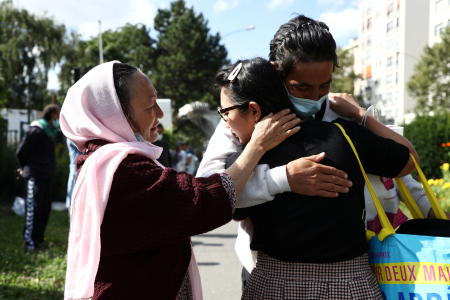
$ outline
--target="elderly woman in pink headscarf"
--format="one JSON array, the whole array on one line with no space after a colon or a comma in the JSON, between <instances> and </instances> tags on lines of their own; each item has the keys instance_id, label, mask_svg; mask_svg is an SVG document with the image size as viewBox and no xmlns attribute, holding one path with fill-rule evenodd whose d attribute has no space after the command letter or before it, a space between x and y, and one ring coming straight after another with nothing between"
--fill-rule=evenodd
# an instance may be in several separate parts
<instances>
[{"instance_id":1,"label":"elderly woman in pink headscarf","mask_svg":"<svg viewBox=\"0 0 450 300\"><path fill-rule=\"evenodd\" d=\"M201 299L200 278L191 247L190 237L209 231L230 221L236 203L236 195L242 188L258 161L266 151L274 147L299 130L299 120L287 111L282 111L258 123L250 141L242 154L234 164L223 173L204 178L196 178L186 173L178 173L172 169L165 168L156 161L163 149L148 142L156 139L158 120L164 115L156 101L157 93L149 78L135 68L118 62L110 62L95 67L70 88L61 110L60 122L62 131L83 153L78 160L79 174L74 188L66 273L65 299Z\"/></svg>"}]
</instances>

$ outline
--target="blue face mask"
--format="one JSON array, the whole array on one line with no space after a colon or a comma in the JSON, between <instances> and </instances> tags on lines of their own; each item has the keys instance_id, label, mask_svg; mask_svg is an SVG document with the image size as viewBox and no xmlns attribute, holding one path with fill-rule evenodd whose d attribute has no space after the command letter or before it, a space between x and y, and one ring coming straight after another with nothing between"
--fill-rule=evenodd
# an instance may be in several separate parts
<instances>
[{"instance_id":1,"label":"blue face mask","mask_svg":"<svg viewBox=\"0 0 450 300\"><path fill-rule=\"evenodd\" d=\"M139 132L135 132L137 133L134 133L136 138L138 142L146 142L146 141Z\"/></svg>"},{"instance_id":2,"label":"blue face mask","mask_svg":"<svg viewBox=\"0 0 450 300\"><path fill-rule=\"evenodd\" d=\"M304 98L299 98L292 95L287 91L287 92L289 99L294 107L295 113L301 118L305 118L309 117L313 115L319 111L322 105L327 98L327 94L323 96L319 99L317 101Z\"/></svg>"},{"instance_id":3,"label":"blue face mask","mask_svg":"<svg viewBox=\"0 0 450 300\"><path fill-rule=\"evenodd\" d=\"M59 120L53 120L52 123L55 128L59 128L60 126Z\"/></svg>"}]
</instances>

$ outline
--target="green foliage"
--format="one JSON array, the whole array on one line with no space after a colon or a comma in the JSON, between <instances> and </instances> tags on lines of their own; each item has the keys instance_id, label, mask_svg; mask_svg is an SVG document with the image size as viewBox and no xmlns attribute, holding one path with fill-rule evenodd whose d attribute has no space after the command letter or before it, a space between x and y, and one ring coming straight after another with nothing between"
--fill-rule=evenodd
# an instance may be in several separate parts
<instances>
[{"instance_id":1,"label":"green foliage","mask_svg":"<svg viewBox=\"0 0 450 300\"><path fill-rule=\"evenodd\" d=\"M448 160L448 156L445 149L440 145L445 142L450 141L450 112L445 111L433 116L418 116L412 123L405 125L404 134L415 147L420 157L420 164L427 178L438 178L441 176L440 171L440 165Z\"/></svg>"},{"instance_id":2,"label":"green foliage","mask_svg":"<svg viewBox=\"0 0 450 300\"><path fill-rule=\"evenodd\" d=\"M12 200L17 192L20 188L20 182L16 181L15 176L15 171L18 167L14 150L6 144L7 134L7 123L5 119L0 118L0 181L1 185L0 194L0 198L8 199Z\"/></svg>"},{"instance_id":3,"label":"green foliage","mask_svg":"<svg viewBox=\"0 0 450 300\"><path fill-rule=\"evenodd\" d=\"M155 42L149 35L149 30L144 24L127 24L115 30L108 30L102 33L103 49L103 53L104 61L118 60L140 68L145 74L150 75L153 70L155 51L153 46ZM87 41L81 40L78 34L72 32L70 45L65 52L65 61L61 68L59 76L61 83L61 92L65 93L69 87L73 84L73 70L75 67L80 68L81 76L91 68L99 63L99 41L96 36Z\"/></svg>"},{"instance_id":4,"label":"green foliage","mask_svg":"<svg viewBox=\"0 0 450 300\"><path fill-rule=\"evenodd\" d=\"M334 71L333 76L332 89L334 92L354 94L354 81L359 77L355 73L353 69L353 64L354 58L350 51L342 49L337 49L338 63L339 61L339 67Z\"/></svg>"},{"instance_id":5,"label":"green foliage","mask_svg":"<svg viewBox=\"0 0 450 300\"><path fill-rule=\"evenodd\" d=\"M22 234L24 218L13 214L10 209L10 206L0 205L0 299L9 300L58 300L63 298L63 293L66 265L66 260L68 229L68 217L67 212L51 211L49 222L45 235L44 249L36 253L24 253Z\"/></svg>"},{"instance_id":6,"label":"green foliage","mask_svg":"<svg viewBox=\"0 0 450 300\"><path fill-rule=\"evenodd\" d=\"M448 27L441 35L442 41L430 47L426 47L420 61L416 64L415 72L408 82L408 89L411 95L418 100L416 111L421 114L440 111L443 109L450 110L450 27Z\"/></svg>"},{"instance_id":7,"label":"green foliage","mask_svg":"<svg viewBox=\"0 0 450 300\"><path fill-rule=\"evenodd\" d=\"M212 84L215 73L221 66L227 63L227 52L224 46L220 44L220 34L210 35L207 23L202 14L196 14L193 8L187 8L184 0L177 0L172 3L170 9L159 9L155 19L155 29L158 33L158 39L156 47L157 55L155 68L152 77L160 97L172 99L176 110L185 104L195 101L206 101L210 104L216 104L214 98L212 90Z\"/></svg>"},{"instance_id":8,"label":"green foliage","mask_svg":"<svg viewBox=\"0 0 450 300\"><path fill-rule=\"evenodd\" d=\"M49 102L47 92L48 70L61 60L64 41L65 29L64 25L57 24L49 17L38 17L23 9L14 8L11 0L0 2L0 70L2 74L0 84L0 107L17 108L23 108L28 106L32 108L41 109L45 103Z\"/></svg>"},{"instance_id":9,"label":"green foliage","mask_svg":"<svg viewBox=\"0 0 450 300\"><path fill-rule=\"evenodd\" d=\"M196 153L202 153L206 147L208 140L203 134L201 130L193 123L187 119L183 118L184 119L178 119L175 124L175 128L171 137L169 141L169 145L171 149L177 149L177 143L182 142L187 142L192 150Z\"/></svg>"},{"instance_id":10,"label":"green foliage","mask_svg":"<svg viewBox=\"0 0 450 300\"><path fill-rule=\"evenodd\" d=\"M450 176L449 163L443 163L440 168L442 171L442 178L436 179L429 179L428 181L437 198L440 202L444 210L450 212Z\"/></svg>"}]
</instances>

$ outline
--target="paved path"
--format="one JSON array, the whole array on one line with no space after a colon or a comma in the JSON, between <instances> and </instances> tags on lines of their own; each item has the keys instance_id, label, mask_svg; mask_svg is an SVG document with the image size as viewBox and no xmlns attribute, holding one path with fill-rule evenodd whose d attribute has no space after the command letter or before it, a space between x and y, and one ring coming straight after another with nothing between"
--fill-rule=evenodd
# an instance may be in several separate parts
<instances>
[{"instance_id":1,"label":"paved path","mask_svg":"<svg viewBox=\"0 0 450 300\"><path fill-rule=\"evenodd\" d=\"M234 245L237 229L237 223L233 221L215 230L192 238L194 250L199 268L202 281L203 293L204 300L231 300L240 299L241 295L241 283L240 279L241 271L241 267L234 251Z\"/></svg>"}]
</instances>

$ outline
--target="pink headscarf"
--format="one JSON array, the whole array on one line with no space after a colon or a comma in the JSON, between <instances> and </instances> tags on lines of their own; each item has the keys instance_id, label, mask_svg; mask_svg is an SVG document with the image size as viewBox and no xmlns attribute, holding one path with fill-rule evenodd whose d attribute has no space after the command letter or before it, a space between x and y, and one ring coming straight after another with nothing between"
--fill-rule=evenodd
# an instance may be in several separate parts
<instances>
[{"instance_id":1,"label":"pink headscarf","mask_svg":"<svg viewBox=\"0 0 450 300\"><path fill-rule=\"evenodd\" d=\"M123 112L114 86L113 73L113 64L119 61L113 61L96 66L91 70L69 89L61 110L60 119L60 124L62 131L67 138L74 142L81 152L85 149L85 143L90 140L99 139L110 141L112 143L101 147L92 154L85 162L79 173L74 189L72 199L72 210L67 260L67 268L64 299L91 299L94 293L94 283L98 268L100 257L100 230L114 174L123 159L130 154L138 154L156 160L162 152L162 148L143 142L138 142ZM196 261L192 258L189 270L194 272L193 278L199 280L197 268L191 264ZM199 282L193 282L193 290L199 288ZM193 293L198 295L198 290Z\"/></svg>"}]
</instances>

